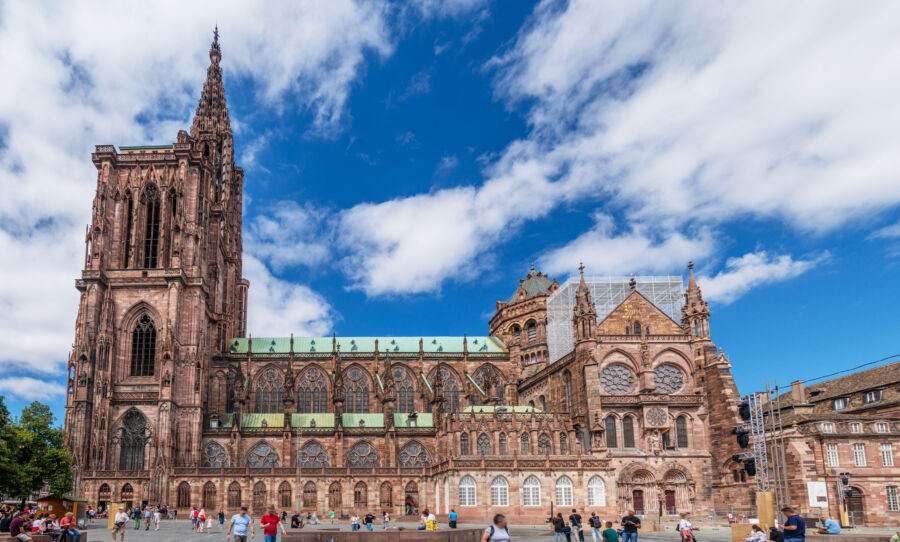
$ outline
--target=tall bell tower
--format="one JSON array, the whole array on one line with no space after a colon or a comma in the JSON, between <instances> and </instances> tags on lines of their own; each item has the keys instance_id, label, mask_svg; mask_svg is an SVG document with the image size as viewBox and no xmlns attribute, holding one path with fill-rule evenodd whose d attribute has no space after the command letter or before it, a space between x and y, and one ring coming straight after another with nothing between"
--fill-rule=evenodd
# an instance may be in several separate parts
<instances>
[{"instance_id":1,"label":"tall bell tower","mask_svg":"<svg viewBox=\"0 0 900 542\"><path fill-rule=\"evenodd\" d=\"M77 482L83 472L116 471L128 479L134 503L167 501L168 478L174 466L195 464L199 457L201 426L211 356L225 352L227 338L245 336L248 282L242 277L242 204L243 170L234 164L234 146L222 80L221 54L217 28L209 51L210 63L190 132L180 131L174 144L137 146L98 145L91 158L99 172L91 222L86 231L84 268L76 286L80 293L75 339L69 360L65 424ZM112 498L127 498L124 488L112 488Z\"/></svg>"}]
</instances>

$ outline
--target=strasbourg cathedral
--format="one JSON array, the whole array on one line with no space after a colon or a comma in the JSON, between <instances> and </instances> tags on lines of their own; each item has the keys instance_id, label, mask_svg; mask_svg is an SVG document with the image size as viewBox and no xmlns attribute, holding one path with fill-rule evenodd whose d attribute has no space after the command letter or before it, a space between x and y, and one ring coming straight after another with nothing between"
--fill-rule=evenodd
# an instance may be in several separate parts
<instances>
[{"instance_id":1,"label":"strasbourg cathedral","mask_svg":"<svg viewBox=\"0 0 900 542\"><path fill-rule=\"evenodd\" d=\"M242 169L236 166L217 35L210 50L210 64L190 132L180 131L172 145L131 147L97 146L92 158L99 174L82 275L75 283L80 295L74 346L69 362L65 427L73 457L77 492L95 506L116 502L232 510L240 506L341 514L386 510L398 517L428 508L443 516L453 507L464 521L483 521L499 511L517 522L542 522L551 506L595 511L605 519L632 509L644 515L709 512L718 503L753 504L752 480L731 457L739 451L730 430L740 422L729 361L711 340L708 308L691 270L686 290L678 276L676 301L660 309L652 278L591 280L582 275L561 284L532 268L507 301L498 301L486 336L438 337L246 337L248 281L242 277ZM558 297L564 312L555 316L548 309Z\"/></svg>"}]
</instances>

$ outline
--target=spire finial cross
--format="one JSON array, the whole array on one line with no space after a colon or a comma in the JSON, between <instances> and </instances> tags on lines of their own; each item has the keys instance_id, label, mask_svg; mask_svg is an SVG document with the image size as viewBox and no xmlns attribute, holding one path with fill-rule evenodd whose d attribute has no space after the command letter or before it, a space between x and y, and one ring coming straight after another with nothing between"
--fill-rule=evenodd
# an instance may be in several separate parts
<instances>
[{"instance_id":1,"label":"spire finial cross","mask_svg":"<svg viewBox=\"0 0 900 542\"><path fill-rule=\"evenodd\" d=\"M583 262L580 262L579 267L579 271L582 278L583 278L583 274L584 268Z\"/></svg>"}]
</instances>

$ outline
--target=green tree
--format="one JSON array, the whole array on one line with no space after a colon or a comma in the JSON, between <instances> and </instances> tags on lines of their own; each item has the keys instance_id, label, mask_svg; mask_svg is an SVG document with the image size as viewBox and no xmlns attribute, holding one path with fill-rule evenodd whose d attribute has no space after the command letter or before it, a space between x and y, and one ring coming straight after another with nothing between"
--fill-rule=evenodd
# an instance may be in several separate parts
<instances>
[{"instance_id":1,"label":"green tree","mask_svg":"<svg viewBox=\"0 0 900 542\"><path fill-rule=\"evenodd\" d=\"M10 421L4 404L0 410L0 481L0 491L8 495L19 497L24 505L26 499L33 493L41 489L45 483L49 484L51 493L61 495L70 492L72 488L71 456L65 444L64 432L62 428L54 425L54 418L48 406L34 401L32 404L24 408L18 420ZM4 411L6 422L4 426Z\"/></svg>"}]
</instances>

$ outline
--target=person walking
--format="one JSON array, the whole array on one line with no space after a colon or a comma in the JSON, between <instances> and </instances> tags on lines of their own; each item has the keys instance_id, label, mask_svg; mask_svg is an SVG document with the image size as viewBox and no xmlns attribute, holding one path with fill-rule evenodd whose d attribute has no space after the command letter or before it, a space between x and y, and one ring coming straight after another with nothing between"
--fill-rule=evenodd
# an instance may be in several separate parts
<instances>
[{"instance_id":1,"label":"person walking","mask_svg":"<svg viewBox=\"0 0 900 542\"><path fill-rule=\"evenodd\" d=\"M601 542L602 538L602 529L603 525L602 522L593 510L589 519L589 525L591 529L592 538L592 542Z\"/></svg>"},{"instance_id":2,"label":"person walking","mask_svg":"<svg viewBox=\"0 0 900 542\"><path fill-rule=\"evenodd\" d=\"M351 518L351 530L354 531L358 531L359 529L359 519L358 515L354 512Z\"/></svg>"},{"instance_id":3,"label":"person walking","mask_svg":"<svg viewBox=\"0 0 900 542\"><path fill-rule=\"evenodd\" d=\"M561 513L557 513L557 517L552 519L552 522L554 529L555 542L560 542L564 539L565 526L565 522L562 517Z\"/></svg>"},{"instance_id":4,"label":"person walking","mask_svg":"<svg viewBox=\"0 0 900 542\"><path fill-rule=\"evenodd\" d=\"M690 519L690 514L686 512L681 514L681 518L678 524L677 529L681 536L682 542L697 542L693 534L693 528Z\"/></svg>"},{"instance_id":5,"label":"person walking","mask_svg":"<svg viewBox=\"0 0 900 542\"><path fill-rule=\"evenodd\" d=\"M390 516L388 512L387 511L383 511L383 518L382 516L383 522L383 527L386 531L389 527L390 520Z\"/></svg>"},{"instance_id":6,"label":"person walking","mask_svg":"<svg viewBox=\"0 0 900 542\"><path fill-rule=\"evenodd\" d=\"M119 534L120 542L124 542L126 525L129 519L129 517L124 508L120 506L118 512L114 518L114 527L112 531L112 540L115 542L116 538L116 534Z\"/></svg>"},{"instance_id":7,"label":"person walking","mask_svg":"<svg viewBox=\"0 0 900 542\"><path fill-rule=\"evenodd\" d=\"M197 512L197 532L202 533L206 525L206 520L207 520L206 516L205 509L201 509L201 510Z\"/></svg>"},{"instance_id":8,"label":"person walking","mask_svg":"<svg viewBox=\"0 0 900 542\"><path fill-rule=\"evenodd\" d=\"M231 518L226 536L226 538L230 537L233 530L234 534L233 538L234 542L247 542L248 530L251 538L254 537L254 531L252 519L247 513L247 508L241 506L239 514L236 514Z\"/></svg>"},{"instance_id":9,"label":"person walking","mask_svg":"<svg viewBox=\"0 0 900 542\"><path fill-rule=\"evenodd\" d=\"M369 512L365 515L364 520L365 526L366 524L367 531L372 532L374 529L374 522L375 516Z\"/></svg>"},{"instance_id":10,"label":"person walking","mask_svg":"<svg viewBox=\"0 0 900 542\"><path fill-rule=\"evenodd\" d=\"M154 530L158 532L160 521L161 521L162 513L159 507L158 507L153 510L152 520L155 526Z\"/></svg>"},{"instance_id":11,"label":"person walking","mask_svg":"<svg viewBox=\"0 0 900 542\"><path fill-rule=\"evenodd\" d=\"M458 515L455 511L455 509L451 509L450 513L448 517L448 522L449 528L454 529L458 528L457 527Z\"/></svg>"},{"instance_id":12,"label":"person walking","mask_svg":"<svg viewBox=\"0 0 900 542\"><path fill-rule=\"evenodd\" d=\"M143 513L145 524L145 530L149 531L152 515L152 511L150 507L146 506L144 509Z\"/></svg>"},{"instance_id":13,"label":"person walking","mask_svg":"<svg viewBox=\"0 0 900 542\"><path fill-rule=\"evenodd\" d=\"M510 539L508 528L505 516L502 514L495 514L492 525L485 529L480 542L508 542Z\"/></svg>"},{"instance_id":14,"label":"person walking","mask_svg":"<svg viewBox=\"0 0 900 542\"><path fill-rule=\"evenodd\" d=\"M806 531L805 521L801 516L797 515L791 507L785 507L781 510L787 518L784 524L784 542L805 542L805 529Z\"/></svg>"},{"instance_id":15,"label":"person walking","mask_svg":"<svg viewBox=\"0 0 900 542\"><path fill-rule=\"evenodd\" d=\"M621 523L623 527L623 533L622 538L623 542L638 542L638 530L641 526L641 520L635 514L635 510L629 510L627 515L622 519Z\"/></svg>"},{"instance_id":16,"label":"person walking","mask_svg":"<svg viewBox=\"0 0 900 542\"><path fill-rule=\"evenodd\" d=\"M611 521L607 521L605 525L606 525L606 529L602 533L602 538L603 542L619 542L618 532L613 528L613 524Z\"/></svg>"},{"instance_id":17,"label":"person walking","mask_svg":"<svg viewBox=\"0 0 900 542\"><path fill-rule=\"evenodd\" d=\"M142 515L139 507L135 507L133 510L132 517L134 520L134 530L140 530L141 519Z\"/></svg>"},{"instance_id":18,"label":"person walking","mask_svg":"<svg viewBox=\"0 0 900 542\"><path fill-rule=\"evenodd\" d=\"M276 512L275 507L271 506L267 514L262 517L261 522L263 529L264 538L265 542L276 542L279 527L280 527L283 535L286 534L283 525L279 516Z\"/></svg>"},{"instance_id":19,"label":"person walking","mask_svg":"<svg viewBox=\"0 0 900 542\"><path fill-rule=\"evenodd\" d=\"M571 524L573 529L577 531L579 542L584 542L584 537L582 527L582 515L578 514L575 508L573 508L569 518Z\"/></svg>"},{"instance_id":20,"label":"person walking","mask_svg":"<svg viewBox=\"0 0 900 542\"><path fill-rule=\"evenodd\" d=\"M224 511L220 510L218 514L218 520L220 525L220 529L224 528L224 522L225 516Z\"/></svg>"}]
</instances>

